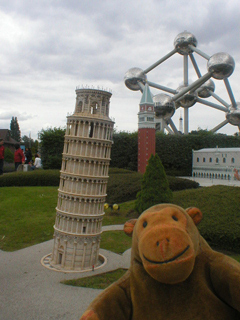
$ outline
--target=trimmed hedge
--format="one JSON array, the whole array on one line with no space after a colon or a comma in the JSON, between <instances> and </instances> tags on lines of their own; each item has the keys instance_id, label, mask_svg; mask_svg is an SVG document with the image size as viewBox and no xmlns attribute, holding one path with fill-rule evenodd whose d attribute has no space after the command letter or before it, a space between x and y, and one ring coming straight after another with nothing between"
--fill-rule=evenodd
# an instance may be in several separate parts
<instances>
[{"instance_id":1,"label":"trimmed hedge","mask_svg":"<svg viewBox=\"0 0 240 320\"><path fill-rule=\"evenodd\" d=\"M111 204L124 202L136 199L136 195L141 189L141 183L143 175L137 172L124 169L114 168L110 168L109 173L109 177L107 189L107 197L106 201ZM169 182L169 186L172 191L176 191L188 189L194 189L199 187L199 184L197 182L186 179L178 178L167 176L168 182Z\"/></svg>"},{"instance_id":2,"label":"trimmed hedge","mask_svg":"<svg viewBox=\"0 0 240 320\"><path fill-rule=\"evenodd\" d=\"M240 136L230 136L202 130L192 132L187 135L167 135L160 132L156 132L156 152L159 156L161 160L167 175L180 176L191 176L192 168L192 150L198 150L204 148L215 148L217 145L219 148L234 147L240 147ZM112 147L111 156L111 167L116 167L134 170L137 171L138 138L137 132L132 133L122 132L114 132L113 139L114 143Z\"/></svg>"},{"instance_id":3,"label":"trimmed hedge","mask_svg":"<svg viewBox=\"0 0 240 320\"><path fill-rule=\"evenodd\" d=\"M198 226L198 228L201 234L212 247L219 248L240 253L240 201L239 203L240 195L240 187L218 186L200 188L197 190L190 190L175 192L173 203L185 208L193 206L199 208L203 214L203 219Z\"/></svg>"},{"instance_id":4,"label":"trimmed hedge","mask_svg":"<svg viewBox=\"0 0 240 320\"><path fill-rule=\"evenodd\" d=\"M199 187L199 183L196 182L192 180L181 178L179 178L171 176L167 176L168 182L169 182L169 186L172 191L177 191L189 189L195 189Z\"/></svg>"},{"instance_id":5,"label":"trimmed hedge","mask_svg":"<svg viewBox=\"0 0 240 320\"><path fill-rule=\"evenodd\" d=\"M130 173L124 172L124 174L120 173L122 172L116 173L111 173L111 169L110 171L107 189L107 195L106 202L111 203L109 204L120 203L125 202L131 200L135 200L137 194L139 190L140 192L141 186L142 174L140 174L136 172L130 171Z\"/></svg>"},{"instance_id":6,"label":"trimmed hedge","mask_svg":"<svg viewBox=\"0 0 240 320\"><path fill-rule=\"evenodd\" d=\"M16 172L5 174L1 176L0 177L0 187L25 186L59 186L60 173L59 170L33 170L35 171L21 172Z\"/></svg>"},{"instance_id":7,"label":"trimmed hedge","mask_svg":"<svg viewBox=\"0 0 240 320\"><path fill-rule=\"evenodd\" d=\"M107 189L107 197L106 201L110 203L119 203L127 201L136 199L136 195L141 189L142 174L140 173L124 169L114 168L110 168L109 173L109 177ZM2 176L0 176L0 187L23 186L59 186L60 172L59 170L33 170L35 171L23 172L16 172L5 174ZM172 191L196 188L200 185L192 180L171 177L167 177L169 182L169 186Z\"/></svg>"}]
</instances>

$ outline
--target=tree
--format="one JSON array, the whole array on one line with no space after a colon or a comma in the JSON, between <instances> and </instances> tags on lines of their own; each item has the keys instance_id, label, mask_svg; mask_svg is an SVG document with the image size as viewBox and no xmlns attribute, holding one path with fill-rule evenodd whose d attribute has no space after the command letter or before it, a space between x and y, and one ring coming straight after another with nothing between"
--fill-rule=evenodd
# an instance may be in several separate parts
<instances>
[{"instance_id":1,"label":"tree","mask_svg":"<svg viewBox=\"0 0 240 320\"><path fill-rule=\"evenodd\" d=\"M148 161L148 164L142 180L141 187L141 191L138 192L135 207L139 214L141 213L150 207L157 204L162 203L168 203L172 201L172 191L170 190L168 182L164 168L160 159L158 155L154 155L156 156L152 155Z\"/></svg>"},{"instance_id":2,"label":"tree","mask_svg":"<svg viewBox=\"0 0 240 320\"><path fill-rule=\"evenodd\" d=\"M61 168L62 158L62 154L63 150L64 142L65 129L54 127L56 128L50 128L46 130L42 129L40 133L39 134L40 140L41 158L44 170L45 169L59 169Z\"/></svg>"},{"instance_id":3,"label":"tree","mask_svg":"<svg viewBox=\"0 0 240 320\"><path fill-rule=\"evenodd\" d=\"M32 154L34 155L38 150L38 140L35 140L35 141L31 138L25 135L22 137L22 141L24 144L26 149L27 148L31 148Z\"/></svg>"},{"instance_id":4,"label":"tree","mask_svg":"<svg viewBox=\"0 0 240 320\"><path fill-rule=\"evenodd\" d=\"M12 117L10 124L10 129L11 137L18 142L22 141L21 140L21 131L20 131L18 122L17 117Z\"/></svg>"}]
</instances>

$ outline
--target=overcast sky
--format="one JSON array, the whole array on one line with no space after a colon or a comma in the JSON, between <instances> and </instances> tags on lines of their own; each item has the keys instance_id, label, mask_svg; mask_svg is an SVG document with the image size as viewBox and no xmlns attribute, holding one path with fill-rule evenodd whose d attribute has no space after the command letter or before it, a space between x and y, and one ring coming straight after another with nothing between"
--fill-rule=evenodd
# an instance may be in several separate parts
<instances>
[{"instance_id":1,"label":"overcast sky","mask_svg":"<svg viewBox=\"0 0 240 320\"><path fill-rule=\"evenodd\" d=\"M110 109L110 116L115 119L115 128L119 131L137 131L137 114L142 92L129 90L125 85L123 79L126 71L133 67L147 68L172 50L175 37L185 30L193 33L198 41L198 48L210 56L218 52L227 52L235 59L235 72L228 78L236 100L240 101L239 91L240 77L240 0L198 0L139 0L37 0L0 0L0 128L9 129L12 116L17 117L22 135L30 135L35 139L42 128L66 126L66 115L74 111L77 86L87 85L112 89L112 95ZM175 89L183 82L183 57L177 54L147 74L148 80ZM189 130L210 129L225 120L225 113L199 104L189 109ZM217 94L230 104L230 101L222 80L214 80ZM195 55L201 74L207 73L206 60ZM230 134L237 132L238 128L227 124L220 132ZM189 65L189 82L197 80L196 73L191 71L191 65ZM179 125L180 108L175 113L173 120L178 129ZM156 94L162 91L151 91Z\"/></svg>"}]
</instances>

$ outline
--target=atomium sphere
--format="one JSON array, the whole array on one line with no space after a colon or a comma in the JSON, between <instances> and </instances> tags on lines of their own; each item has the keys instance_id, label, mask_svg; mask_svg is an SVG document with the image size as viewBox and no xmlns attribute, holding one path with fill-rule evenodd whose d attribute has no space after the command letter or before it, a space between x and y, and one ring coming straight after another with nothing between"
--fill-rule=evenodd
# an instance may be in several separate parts
<instances>
[{"instance_id":1,"label":"atomium sphere","mask_svg":"<svg viewBox=\"0 0 240 320\"><path fill-rule=\"evenodd\" d=\"M124 79L125 85L131 90L136 91L140 90L140 87L138 83L140 80L144 85L147 79L147 78L143 70L135 67L130 69L125 73Z\"/></svg>"},{"instance_id":2,"label":"atomium sphere","mask_svg":"<svg viewBox=\"0 0 240 320\"><path fill-rule=\"evenodd\" d=\"M201 86L199 88L197 91L199 97L202 98L207 98L211 96L210 92L214 92L215 90L215 86L214 82L210 79L208 80Z\"/></svg>"},{"instance_id":3,"label":"atomium sphere","mask_svg":"<svg viewBox=\"0 0 240 320\"><path fill-rule=\"evenodd\" d=\"M228 54L223 52L219 52L221 53L217 53L210 57L209 61L208 59L207 67L209 72L212 72L212 76L216 79L220 79L221 80L230 76L233 72L235 67L235 63L233 58Z\"/></svg>"},{"instance_id":4,"label":"atomium sphere","mask_svg":"<svg viewBox=\"0 0 240 320\"><path fill-rule=\"evenodd\" d=\"M175 112L175 105L170 96L166 94L158 94L153 97L153 98L155 113L156 117L159 118L168 119L172 117Z\"/></svg>"},{"instance_id":5,"label":"atomium sphere","mask_svg":"<svg viewBox=\"0 0 240 320\"><path fill-rule=\"evenodd\" d=\"M229 111L226 114L226 118L229 122L231 124L236 126L240 126L240 104L238 101L237 103L237 107L235 108L231 107Z\"/></svg>"},{"instance_id":6,"label":"atomium sphere","mask_svg":"<svg viewBox=\"0 0 240 320\"><path fill-rule=\"evenodd\" d=\"M185 31L177 35L174 41L174 46L178 53L182 54L182 55L191 53L192 51L189 47L189 45L194 45L192 46L197 47L197 40L195 36L192 33Z\"/></svg>"},{"instance_id":7,"label":"atomium sphere","mask_svg":"<svg viewBox=\"0 0 240 320\"><path fill-rule=\"evenodd\" d=\"M196 97L196 92L189 92L185 94L175 103L177 109L179 107L187 108L191 107L196 103L197 95ZM177 87L177 91L178 93L182 91L186 87L182 85L178 89Z\"/></svg>"}]
</instances>

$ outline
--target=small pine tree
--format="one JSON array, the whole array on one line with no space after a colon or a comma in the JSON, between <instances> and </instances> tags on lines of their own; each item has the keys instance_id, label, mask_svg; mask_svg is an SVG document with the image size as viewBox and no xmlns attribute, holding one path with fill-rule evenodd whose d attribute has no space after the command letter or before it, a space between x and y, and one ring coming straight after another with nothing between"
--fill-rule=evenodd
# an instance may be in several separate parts
<instances>
[{"instance_id":1,"label":"small pine tree","mask_svg":"<svg viewBox=\"0 0 240 320\"><path fill-rule=\"evenodd\" d=\"M154 155L156 156L152 155L148 161L148 164L142 180L141 187L141 191L138 192L135 207L138 213L142 213L145 210L154 205L161 203L167 203L171 202L173 197L172 192L169 187L169 185L164 168L160 159L158 155Z\"/></svg>"},{"instance_id":2,"label":"small pine tree","mask_svg":"<svg viewBox=\"0 0 240 320\"><path fill-rule=\"evenodd\" d=\"M11 137L18 142L22 141L21 140L21 131L20 131L18 122L17 117L12 117L10 125L10 129Z\"/></svg>"}]
</instances>

